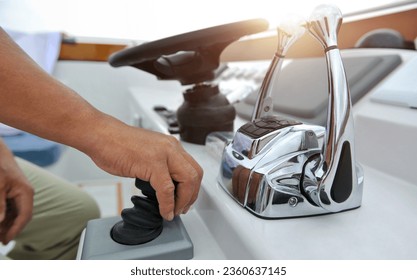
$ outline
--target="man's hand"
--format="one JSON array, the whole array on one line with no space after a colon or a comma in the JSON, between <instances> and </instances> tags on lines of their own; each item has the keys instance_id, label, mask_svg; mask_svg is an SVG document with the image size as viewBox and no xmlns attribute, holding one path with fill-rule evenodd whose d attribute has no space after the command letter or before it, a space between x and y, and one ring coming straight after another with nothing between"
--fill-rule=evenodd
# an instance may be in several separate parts
<instances>
[{"instance_id":1,"label":"man's hand","mask_svg":"<svg viewBox=\"0 0 417 280\"><path fill-rule=\"evenodd\" d=\"M12 154L3 143L0 139L0 241L4 244L6 244L15 238L22 230L31 219L33 207L33 197L34 193L30 184L16 163Z\"/></svg>"},{"instance_id":2,"label":"man's hand","mask_svg":"<svg viewBox=\"0 0 417 280\"><path fill-rule=\"evenodd\" d=\"M184 150L179 141L173 137L143 129L128 126L120 123L112 124L112 120L108 120L102 127L98 122L96 127L100 129L99 138L95 138L94 143L86 152L100 168L112 174L127 177L138 178L145 181L149 181L155 190L159 205L161 216L167 220L172 220L175 215L186 213L197 198L201 182L203 175L203 171L196 161ZM175 189L173 181L179 182Z\"/></svg>"}]
</instances>

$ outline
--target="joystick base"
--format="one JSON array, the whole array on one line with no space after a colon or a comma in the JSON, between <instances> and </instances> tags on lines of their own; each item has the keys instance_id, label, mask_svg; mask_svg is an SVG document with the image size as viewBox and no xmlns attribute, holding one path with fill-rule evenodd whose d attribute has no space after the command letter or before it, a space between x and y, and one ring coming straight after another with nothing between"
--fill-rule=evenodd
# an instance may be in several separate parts
<instances>
[{"instance_id":1,"label":"joystick base","mask_svg":"<svg viewBox=\"0 0 417 280\"><path fill-rule=\"evenodd\" d=\"M88 222L84 235L83 247L81 252L80 259L91 260L151 260L159 259L163 260L186 259L192 259L194 255L193 244L184 226L180 217L176 217L171 221L163 221L163 229L160 235L153 240L143 244L137 245L123 245L118 243L113 240L110 234L112 227L121 220L121 217L106 218L93 220Z\"/></svg>"}]
</instances>

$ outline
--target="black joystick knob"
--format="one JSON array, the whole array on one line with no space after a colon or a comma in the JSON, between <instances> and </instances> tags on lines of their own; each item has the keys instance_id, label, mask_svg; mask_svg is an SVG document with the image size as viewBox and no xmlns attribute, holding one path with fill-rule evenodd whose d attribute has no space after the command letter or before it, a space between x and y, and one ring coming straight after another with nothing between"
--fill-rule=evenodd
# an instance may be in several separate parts
<instances>
[{"instance_id":1,"label":"black joystick knob","mask_svg":"<svg viewBox=\"0 0 417 280\"><path fill-rule=\"evenodd\" d=\"M156 196L155 191L150 184L150 183L136 178L135 182L135 186L142 191L143 196L132 196L131 200L134 205L133 207L124 209L121 214L122 220L114 225L111 231L111 236L113 240L121 244L128 245L139 245L153 240L161 234L163 227L163 219L159 211L159 205Z\"/></svg>"}]
</instances>

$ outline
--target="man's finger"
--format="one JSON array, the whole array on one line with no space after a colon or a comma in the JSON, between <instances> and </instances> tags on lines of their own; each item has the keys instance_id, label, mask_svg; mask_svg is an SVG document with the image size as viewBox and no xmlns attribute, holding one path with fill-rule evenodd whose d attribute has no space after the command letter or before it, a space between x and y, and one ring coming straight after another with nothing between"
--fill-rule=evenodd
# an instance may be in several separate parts
<instances>
[{"instance_id":1,"label":"man's finger","mask_svg":"<svg viewBox=\"0 0 417 280\"><path fill-rule=\"evenodd\" d=\"M23 229L32 218L33 200L33 196L19 196L11 200L10 200L8 212L6 219L10 219L4 230L3 236L3 240L6 244L15 238Z\"/></svg>"},{"instance_id":2,"label":"man's finger","mask_svg":"<svg viewBox=\"0 0 417 280\"><path fill-rule=\"evenodd\" d=\"M178 183L176 191L175 204L175 214L177 215L183 213L187 207L188 207L194 202L197 197L198 190L200 186L201 177L199 173L193 165L189 163L189 161L180 153L177 158L168 160L168 166L170 170L171 176ZM178 162L182 162L182 164L178 164ZM180 157L181 161L178 160Z\"/></svg>"},{"instance_id":3,"label":"man's finger","mask_svg":"<svg viewBox=\"0 0 417 280\"><path fill-rule=\"evenodd\" d=\"M196 181L191 199L188 204L188 205L185 206L184 211L183 213L187 212L191 206L196 200L198 196L201 185L201 181L203 177L203 170L200 166L189 154L184 151L183 155L192 166L197 173L197 177Z\"/></svg>"},{"instance_id":4,"label":"man's finger","mask_svg":"<svg viewBox=\"0 0 417 280\"><path fill-rule=\"evenodd\" d=\"M20 220L15 220L12 224L3 234L3 238L2 242L6 245L16 237L22 230L27 223L27 221L22 221L24 220L18 221Z\"/></svg>"},{"instance_id":5,"label":"man's finger","mask_svg":"<svg viewBox=\"0 0 417 280\"><path fill-rule=\"evenodd\" d=\"M173 219L175 215L174 211L175 203L175 186L169 174L168 169L163 172L159 172L150 178L150 182L151 186L155 189L157 200L158 200L160 213L163 218L169 221Z\"/></svg>"}]
</instances>

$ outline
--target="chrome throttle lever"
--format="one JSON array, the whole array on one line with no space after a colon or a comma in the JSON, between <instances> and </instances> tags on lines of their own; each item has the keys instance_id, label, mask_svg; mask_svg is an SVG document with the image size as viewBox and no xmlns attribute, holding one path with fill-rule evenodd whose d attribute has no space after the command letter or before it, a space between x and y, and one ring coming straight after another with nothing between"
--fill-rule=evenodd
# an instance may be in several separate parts
<instances>
[{"instance_id":1,"label":"chrome throttle lever","mask_svg":"<svg viewBox=\"0 0 417 280\"><path fill-rule=\"evenodd\" d=\"M328 114L326 126L326 135L324 142L322 153L323 157L319 169L322 173L319 180L319 184L317 188L317 199L321 207L332 212L337 212L350 207L353 200L358 200L357 195L362 195L362 191L358 190L360 178L358 178L358 172L361 173L360 167L356 165L354 150L354 125L353 121L351 99L343 63L340 52L337 45L337 35L342 23L342 13L337 7L329 5L320 5L313 12L308 23L308 31L320 42L324 49L327 66L329 93L328 110Z\"/></svg>"},{"instance_id":2,"label":"chrome throttle lever","mask_svg":"<svg viewBox=\"0 0 417 280\"><path fill-rule=\"evenodd\" d=\"M273 112L272 93L274 81L277 79L282 66L283 61L288 50L292 44L304 34L305 30L304 24L299 20L295 21L285 21L277 27L277 37L278 39L277 48L260 88L251 121L269 115Z\"/></svg>"},{"instance_id":3,"label":"chrome throttle lever","mask_svg":"<svg viewBox=\"0 0 417 280\"><path fill-rule=\"evenodd\" d=\"M338 8L326 5L318 7L313 13L309 22L296 25L281 25L277 28L278 36L278 47L262 84L251 121L239 128L233 139L224 149L218 182L237 202L254 214L263 218L284 218L327 214L356 208L361 205L363 180L362 170L356 163L354 152L354 132L351 101L342 59L337 44L337 34L342 22L342 15ZM272 99L273 86L281 70L283 60L290 45L301 36L305 26L324 48L327 62L329 93L327 127L308 124L280 117L272 114Z\"/></svg>"}]
</instances>

